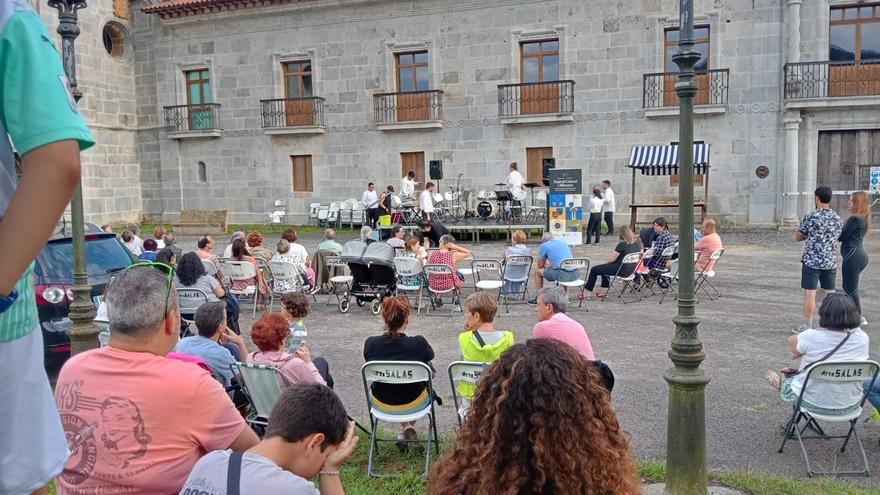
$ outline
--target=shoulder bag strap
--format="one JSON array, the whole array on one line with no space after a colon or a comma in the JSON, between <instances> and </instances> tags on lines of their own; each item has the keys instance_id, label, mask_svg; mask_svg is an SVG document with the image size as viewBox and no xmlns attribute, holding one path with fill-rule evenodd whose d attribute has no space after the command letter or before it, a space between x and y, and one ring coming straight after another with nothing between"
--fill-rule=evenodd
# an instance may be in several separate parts
<instances>
[{"instance_id":1,"label":"shoulder bag strap","mask_svg":"<svg viewBox=\"0 0 880 495\"><path fill-rule=\"evenodd\" d=\"M481 348L486 346L485 342L480 334L477 330L473 330L472 333L474 337L479 344Z\"/></svg>"},{"instance_id":2,"label":"shoulder bag strap","mask_svg":"<svg viewBox=\"0 0 880 495\"><path fill-rule=\"evenodd\" d=\"M799 374L804 371L809 370L813 366L818 363L826 360L830 358L834 353L840 349L849 338L853 332L847 331L845 336L838 345L829 352L822 358L812 362L807 365L803 367L799 370L797 374Z\"/></svg>"},{"instance_id":3,"label":"shoulder bag strap","mask_svg":"<svg viewBox=\"0 0 880 495\"><path fill-rule=\"evenodd\" d=\"M234 452L230 455L227 476L227 482L226 495L240 495L240 486L241 468L243 453L239 452Z\"/></svg>"}]
</instances>

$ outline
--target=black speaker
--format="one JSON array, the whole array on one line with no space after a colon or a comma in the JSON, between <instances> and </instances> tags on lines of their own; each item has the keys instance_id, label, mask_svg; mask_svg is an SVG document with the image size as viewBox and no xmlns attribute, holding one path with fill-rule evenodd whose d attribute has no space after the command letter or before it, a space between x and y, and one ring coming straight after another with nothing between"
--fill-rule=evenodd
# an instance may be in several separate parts
<instances>
[{"instance_id":1,"label":"black speaker","mask_svg":"<svg viewBox=\"0 0 880 495\"><path fill-rule=\"evenodd\" d=\"M549 185L549 177L550 169L555 168L555 158L549 157L551 158L543 158L542 163L542 180L544 185Z\"/></svg>"},{"instance_id":2,"label":"black speaker","mask_svg":"<svg viewBox=\"0 0 880 495\"><path fill-rule=\"evenodd\" d=\"M429 178L432 180L443 180L443 175L442 160L429 160Z\"/></svg>"}]
</instances>

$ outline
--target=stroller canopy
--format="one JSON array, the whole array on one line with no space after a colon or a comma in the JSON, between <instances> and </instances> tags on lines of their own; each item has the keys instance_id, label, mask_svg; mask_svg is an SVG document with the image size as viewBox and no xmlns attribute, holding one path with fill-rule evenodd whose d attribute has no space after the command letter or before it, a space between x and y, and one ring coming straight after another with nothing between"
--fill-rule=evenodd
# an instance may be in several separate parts
<instances>
[{"instance_id":1,"label":"stroller canopy","mask_svg":"<svg viewBox=\"0 0 880 495\"><path fill-rule=\"evenodd\" d=\"M384 242L375 242L367 246L362 258L363 262L369 265L393 266L393 261L395 254L394 248L390 245Z\"/></svg>"},{"instance_id":2,"label":"stroller canopy","mask_svg":"<svg viewBox=\"0 0 880 495\"><path fill-rule=\"evenodd\" d=\"M361 240L353 240L346 243L343 248L340 258L346 263L356 262L357 263L363 263L362 259L367 246L365 242Z\"/></svg>"}]
</instances>

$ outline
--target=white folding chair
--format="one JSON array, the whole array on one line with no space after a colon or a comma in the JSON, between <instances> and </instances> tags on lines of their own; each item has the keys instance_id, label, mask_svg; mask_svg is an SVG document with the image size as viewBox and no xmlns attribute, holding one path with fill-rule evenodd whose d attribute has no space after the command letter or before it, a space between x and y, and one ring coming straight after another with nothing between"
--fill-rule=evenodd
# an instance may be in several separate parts
<instances>
[{"instance_id":1,"label":"white folding chair","mask_svg":"<svg viewBox=\"0 0 880 495\"><path fill-rule=\"evenodd\" d=\"M262 430L267 427L271 411L277 402L282 392L282 388L288 387L290 382L278 369L271 366L249 363L238 362L230 365L233 376L240 375L242 390L253 407L246 418L247 423Z\"/></svg>"},{"instance_id":2,"label":"white folding chair","mask_svg":"<svg viewBox=\"0 0 880 495\"><path fill-rule=\"evenodd\" d=\"M870 470L866 453L856 428L870 388L862 389L862 383L868 379L872 385L876 380L880 365L874 361L824 361L813 366L809 369L799 396L793 406L793 410L785 431L785 437L779 450L782 454L787 440L797 438L802 451L808 476L820 475L863 474L870 477ZM864 468L860 470L814 470L804 443L804 439L845 439L839 451L844 452L851 437L855 439L861 455ZM827 385L846 386L857 386L862 391L860 400L839 409L823 409L822 414L808 410L813 407L804 407L804 396L810 385L816 382L823 382ZM827 435L817 421L832 423L842 423L849 422L850 426L846 435ZM804 431L809 427L818 434L810 436L804 435Z\"/></svg>"},{"instance_id":3,"label":"white folding chair","mask_svg":"<svg viewBox=\"0 0 880 495\"><path fill-rule=\"evenodd\" d=\"M352 208L352 214L351 225L352 229L355 225L360 226L364 225L366 221L366 207L363 202L359 201L354 201Z\"/></svg>"},{"instance_id":4,"label":"white folding chair","mask_svg":"<svg viewBox=\"0 0 880 495\"><path fill-rule=\"evenodd\" d=\"M254 280L253 284L249 283L243 290L237 290L230 288L229 292L234 295L240 300L243 299L252 298L254 306L253 311L253 317L255 320L259 291L257 285L257 270L252 263L245 261L227 261L224 265L224 270L232 282L244 280Z\"/></svg>"},{"instance_id":5,"label":"white folding chair","mask_svg":"<svg viewBox=\"0 0 880 495\"><path fill-rule=\"evenodd\" d=\"M270 301L269 311L272 312L275 297L281 298L286 292L293 292L297 291L296 287L303 288L305 284L295 263L287 261L270 261L268 266L273 276L273 282L271 286L272 297ZM289 291L282 291L276 290L276 283L287 284L295 288Z\"/></svg>"},{"instance_id":6,"label":"white folding chair","mask_svg":"<svg viewBox=\"0 0 880 495\"><path fill-rule=\"evenodd\" d=\"M202 263L207 275L211 276L215 276L218 272L218 268L216 264L210 260L202 259Z\"/></svg>"},{"instance_id":7,"label":"white folding chair","mask_svg":"<svg viewBox=\"0 0 880 495\"><path fill-rule=\"evenodd\" d=\"M635 269L642 257L642 252L627 254L621 262L616 274L610 279L608 288L599 300L604 301L612 290L616 291L619 298L626 304L628 303L626 296L627 292L631 290L635 293L637 299L631 302L641 301L641 297L638 291L634 289ZM626 271L630 271L629 276L620 276ZM622 287L619 288L615 285L622 281Z\"/></svg>"},{"instance_id":8,"label":"white folding chair","mask_svg":"<svg viewBox=\"0 0 880 495\"><path fill-rule=\"evenodd\" d=\"M178 297L180 312L180 318L186 326L188 333L193 334L188 328L194 324L194 316L199 306L210 301L209 296L203 290L196 288L177 288L176 290Z\"/></svg>"},{"instance_id":9,"label":"white folding chair","mask_svg":"<svg viewBox=\"0 0 880 495\"><path fill-rule=\"evenodd\" d=\"M502 273L503 265L501 261L490 259L476 259L471 262L471 268L475 282L475 291L479 292L486 291L498 291L497 298L505 307L506 312L509 313L509 308L506 296L503 292L502 288L504 284Z\"/></svg>"},{"instance_id":10,"label":"white folding chair","mask_svg":"<svg viewBox=\"0 0 880 495\"><path fill-rule=\"evenodd\" d=\"M347 224L351 227L352 217L352 207L355 200L349 199L342 202L340 206L338 226L342 227L340 226Z\"/></svg>"},{"instance_id":11,"label":"white folding chair","mask_svg":"<svg viewBox=\"0 0 880 495\"><path fill-rule=\"evenodd\" d=\"M583 303L586 280L590 267L590 260L587 258L570 258L562 261L559 268L562 270L577 271L577 279L570 281L557 281L557 285L565 287L567 294L569 289L579 289L578 297L579 301L578 308L582 307Z\"/></svg>"},{"instance_id":12,"label":"white folding chair","mask_svg":"<svg viewBox=\"0 0 880 495\"><path fill-rule=\"evenodd\" d=\"M489 365L489 363L464 361L453 361L449 365L447 369L459 426L461 425L465 417L470 406L470 402L473 396L477 381L483 372Z\"/></svg>"},{"instance_id":13,"label":"white folding chair","mask_svg":"<svg viewBox=\"0 0 880 495\"><path fill-rule=\"evenodd\" d=\"M454 313L456 305L460 305L458 289L453 288L445 289L437 286L437 277L448 277L453 278L458 276L450 266L442 264L428 264L424 266L424 273L426 274L428 282L428 291L431 304L427 311L436 310L435 295L442 304L443 295L450 294L452 298L450 317ZM435 276L432 285L432 275Z\"/></svg>"},{"instance_id":14,"label":"white folding chair","mask_svg":"<svg viewBox=\"0 0 880 495\"><path fill-rule=\"evenodd\" d=\"M640 288L640 294L644 294L644 289L648 289L650 291L650 295L657 295L653 288L654 284L658 282L662 276L663 273L668 271L664 266L655 269L661 274L657 279L646 276L643 277L644 281ZM660 259L669 260L676 251L678 247L678 243L676 243L663 249L660 253ZM643 256L643 260L647 263L647 261L653 258L656 253L656 248L649 248ZM651 271L645 267L646 271L645 275Z\"/></svg>"},{"instance_id":15,"label":"white folding chair","mask_svg":"<svg viewBox=\"0 0 880 495\"><path fill-rule=\"evenodd\" d=\"M328 212L328 216L326 221L328 228L329 226L338 227L339 225L339 217L341 206L341 202L332 202L329 206Z\"/></svg>"},{"instance_id":16,"label":"white folding chair","mask_svg":"<svg viewBox=\"0 0 880 495\"><path fill-rule=\"evenodd\" d=\"M468 264L462 268L457 268L456 270L464 279L461 289L470 288L476 289L476 276L475 278L473 267L468 263L468 259L473 260L473 255L471 255L463 261ZM469 278L474 285L467 285ZM427 253L429 257L431 253Z\"/></svg>"},{"instance_id":17,"label":"white folding chair","mask_svg":"<svg viewBox=\"0 0 880 495\"><path fill-rule=\"evenodd\" d=\"M671 269L660 273L661 279L665 280L666 286L660 285L662 295L659 301L661 305L665 297L679 282L680 262L681 258L679 256L679 259L674 261ZM693 260L695 264L699 257L700 252L694 252ZM677 300L677 293L674 299Z\"/></svg>"},{"instance_id":18,"label":"white folding chair","mask_svg":"<svg viewBox=\"0 0 880 495\"><path fill-rule=\"evenodd\" d=\"M522 255L520 256L509 256L505 261L502 270L502 277L504 284L503 290L506 300L508 295L515 294L513 295L522 294L521 300L525 301L527 296L528 288L528 284L531 274L531 270L533 263L533 257ZM521 291L517 290L509 290L519 286L523 287Z\"/></svg>"},{"instance_id":19,"label":"white folding chair","mask_svg":"<svg viewBox=\"0 0 880 495\"><path fill-rule=\"evenodd\" d=\"M328 222L327 222L329 215L329 205L320 205L318 211L317 222L318 226L327 226Z\"/></svg>"},{"instance_id":20,"label":"white folding chair","mask_svg":"<svg viewBox=\"0 0 880 495\"><path fill-rule=\"evenodd\" d=\"M344 272L348 265L338 256L326 256L324 259L324 267L327 273L336 273L336 271L342 271L343 275L337 275L329 277L329 282L331 286L331 290L328 296L327 305L330 305L331 299L334 295L337 299L337 304L340 304L340 312L346 312L348 307L343 311L341 303L346 299L340 298L339 289L344 286L344 294L350 291L353 278L351 275L345 275Z\"/></svg>"},{"instance_id":21,"label":"white folding chair","mask_svg":"<svg viewBox=\"0 0 880 495\"><path fill-rule=\"evenodd\" d=\"M439 454L439 443L434 406L434 394L431 380L434 374L426 363L412 361L371 361L364 364L361 369L363 385L370 417L371 428L368 461L368 476L379 477L373 470L373 459L380 442L391 442L402 441L419 444L426 443L425 467L423 476L427 477L430 461L432 445L436 454ZM423 406L413 410L401 412L387 409L382 403L374 400L370 386L374 383L393 385L420 383L426 383L426 399ZM403 423L417 421L426 417L429 421L426 440L403 440L379 438L378 427L380 422L393 423Z\"/></svg>"},{"instance_id":22,"label":"white folding chair","mask_svg":"<svg viewBox=\"0 0 880 495\"><path fill-rule=\"evenodd\" d=\"M421 263L415 258L403 256L396 256L393 261L397 278L397 283L396 288L398 293L403 292L409 294L413 293L417 294L416 307L418 316L422 308L422 304L424 283L424 272ZM410 284L417 278L423 281L417 285Z\"/></svg>"},{"instance_id":23,"label":"white folding chair","mask_svg":"<svg viewBox=\"0 0 880 495\"><path fill-rule=\"evenodd\" d=\"M309 207L308 224L310 225L314 222L316 226L318 223L318 214L320 207L320 203L311 203Z\"/></svg>"},{"instance_id":24,"label":"white folding chair","mask_svg":"<svg viewBox=\"0 0 880 495\"><path fill-rule=\"evenodd\" d=\"M706 269L698 271L695 283L695 294L702 290L704 291L711 301L721 297L721 293L709 280L717 275L715 270L719 258L724 254L724 249L714 251L711 255L709 263L707 264ZM704 285L708 285L714 294L705 288Z\"/></svg>"}]
</instances>

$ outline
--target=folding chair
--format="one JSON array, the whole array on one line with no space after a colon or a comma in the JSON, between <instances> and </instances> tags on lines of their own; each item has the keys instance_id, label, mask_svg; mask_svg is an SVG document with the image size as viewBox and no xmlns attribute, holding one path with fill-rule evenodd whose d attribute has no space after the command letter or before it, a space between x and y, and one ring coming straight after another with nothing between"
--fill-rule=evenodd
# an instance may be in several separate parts
<instances>
[{"instance_id":1,"label":"folding chair","mask_svg":"<svg viewBox=\"0 0 880 495\"><path fill-rule=\"evenodd\" d=\"M248 424L264 431L267 426L271 411L277 402L282 392L282 387L287 388L291 384L286 377L275 367L257 364L238 362L230 365L233 375L241 376L241 384L242 390L253 407L245 420Z\"/></svg>"},{"instance_id":2,"label":"folding chair","mask_svg":"<svg viewBox=\"0 0 880 495\"><path fill-rule=\"evenodd\" d=\"M714 278L716 274L715 269L718 259L724 254L724 249L714 251L711 255L709 263L707 265L706 269L697 271L695 294L699 292L702 289L709 297L710 301L714 301L716 299L721 297L720 291L711 283L709 279ZM714 293L714 296L703 286L707 284L711 288Z\"/></svg>"},{"instance_id":3,"label":"folding chair","mask_svg":"<svg viewBox=\"0 0 880 495\"><path fill-rule=\"evenodd\" d=\"M210 301L209 296L203 290L196 288L177 288L176 290L178 297L180 312L180 318L183 323L181 330L181 336L194 333L189 330L190 326L194 324L194 315L199 306Z\"/></svg>"},{"instance_id":4,"label":"folding chair","mask_svg":"<svg viewBox=\"0 0 880 495\"><path fill-rule=\"evenodd\" d=\"M453 398L459 426L461 425L468 411L477 381L483 372L489 365L490 363L464 361L452 361L448 367L448 372Z\"/></svg>"},{"instance_id":5,"label":"folding chair","mask_svg":"<svg viewBox=\"0 0 880 495\"><path fill-rule=\"evenodd\" d=\"M341 202L331 202L328 211L328 216L326 222L328 227L339 227L339 215L341 206Z\"/></svg>"},{"instance_id":6,"label":"folding chair","mask_svg":"<svg viewBox=\"0 0 880 495\"><path fill-rule=\"evenodd\" d=\"M626 304L629 302L626 298L627 291L632 290L638 298L631 302L641 301L641 297L638 291L634 289L634 282L636 274L634 264L636 267L642 258L642 252L637 252L626 255L621 262L616 274L610 279L608 288L599 300L604 301L612 290L616 291L619 298ZM629 276L620 276L624 271L625 267L633 267ZM623 282L622 287L617 289L616 285L619 282Z\"/></svg>"},{"instance_id":7,"label":"folding chair","mask_svg":"<svg viewBox=\"0 0 880 495\"><path fill-rule=\"evenodd\" d=\"M521 300L525 301L527 296L529 279L530 279L533 262L533 256L509 256L505 261L502 270L502 279L504 283L502 290L505 295L505 300L508 300L507 296L513 294L522 294ZM521 285L523 291L509 290L517 286Z\"/></svg>"},{"instance_id":8,"label":"folding chair","mask_svg":"<svg viewBox=\"0 0 880 495\"><path fill-rule=\"evenodd\" d=\"M327 226L327 221L329 214L329 205L321 205L318 210L317 223L318 226Z\"/></svg>"},{"instance_id":9,"label":"folding chair","mask_svg":"<svg viewBox=\"0 0 880 495\"><path fill-rule=\"evenodd\" d=\"M218 268L216 264L209 260L203 259L202 264L205 270L207 275L211 276L215 276L218 272Z\"/></svg>"},{"instance_id":10,"label":"folding chair","mask_svg":"<svg viewBox=\"0 0 880 495\"><path fill-rule=\"evenodd\" d=\"M353 280L353 275L337 275L329 277L330 288L331 288L326 305L330 305L331 299L335 294L338 303L340 299L339 291L338 290L341 286L345 287L344 293L350 291ZM326 256L324 259L325 269L330 273L335 273L336 270L341 270L343 273L347 265L339 256ZM329 272L332 268L333 272Z\"/></svg>"},{"instance_id":11,"label":"folding chair","mask_svg":"<svg viewBox=\"0 0 880 495\"><path fill-rule=\"evenodd\" d=\"M640 295L644 293L644 289L648 289L651 293L650 296L657 295L653 288L658 279L656 278L650 278L647 276L651 271L645 266L645 271L642 273L644 281L639 289ZM663 249L659 256L663 259L669 260L677 250L678 246L678 242ZM642 260L646 263L653 258L656 253L655 248L649 248L643 255ZM668 271L664 268L656 269L661 274Z\"/></svg>"},{"instance_id":12,"label":"folding chair","mask_svg":"<svg viewBox=\"0 0 880 495\"><path fill-rule=\"evenodd\" d=\"M438 288L436 285L432 286L432 274L436 283L436 277L442 276L445 277L458 277L450 266L441 264L428 264L424 266L424 273L426 274L428 282L428 292L431 304L427 311L436 310L435 300L434 295L438 296L441 302L444 294L449 294L453 297L450 314L451 317L455 309L456 305L460 305L458 289L452 288L446 289Z\"/></svg>"},{"instance_id":13,"label":"folding chair","mask_svg":"<svg viewBox=\"0 0 880 495\"><path fill-rule=\"evenodd\" d=\"M380 442L396 442L398 439L379 439L378 434L379 422L400 423L417 421L427 416L429 420L426 440L408 440L409 443L426 443L425 469L422 477L427 477L430 461L432 444L436 454L439 454L439 443L434 406L434 394L431 380L433 375L431 370L426 363L411 361L371 361L364 364L361 369L364 390L369 411L371 427L369 452L368 457L368 474L372 477L380 477L373 470L373 459ZM394 384L408 384L426 382L428 398L425 405L417 410L401 413L386 409L381 403L374 401L369 385L373 383Z\"/></svg>"},{"instance_id":14,"label":"folding chair","mask_svg":"<svg viewBox=\"0 0 880 495\"><path fill-rule=\"evenodd\" d=\"M279 298L289 292L296 292L297 289L286 291L277 291L275 282L287 283L294 287L300 287L300 290L304 289L306 285L295 263L287 261L269 261L269 267L273 276L273 282L271 286L272 297L270 301L269 311L272 312L275 297Z\"/></svg>"},{"instance_id":15,"label":"folding chair","mask_svg":"<svg viewBox=\"0 0 880 495\"><path fill-rule=\"evenodd\" d=\"M471 268L475 282L474 285L476 292L491 291L498 291L497 298L504 306L507 313L509 313L509 308L506 296L503 292L504 281L502 274L503 265L501 261L489 259L476 259L471 262Z\"/></svg>"},{"instance_id":16,"label":"folding chair","mask_svg":"<svg viewBox=\"0 0 880 495\"><path fill-rule=\"evenodd\" d=\"M419 315L422 308L422 303L424 283L424 273L422 265L416 258L401 256L396 256L393 261L397 278L397 283L396 288L398 292L411 293L417 293L417 315ZM414 277L419 277L423 282L417 285L405 284L404 281L411 282Z\"/></svg>"},{"instance_id":17,"label":"folding chair","mask_svg":"<svg viewBox=\"0 0 880 495\"><path fill-rule=\"evenodd\" d=\"M869 379L871 384L875 382L880 371L880 364L874 361L825 361L811 367L808 372L798 399L793 405L793 411L786 427L786 435L778 452L782 453L788 439L797 438L802 451L808 476L819 475L861 474L871 476L866 452L856 430L870 387L862 390L862 382ZM839 451L844 452L851 436L854 438L861 454L864 470L849 471L813 470L804 442L805 439L845 439ZM805 391L815 381L841 385L847 384L852 385L857 384L862 391L860 400L841 409L826 410L824 414L809 411L802 406ZM846 435L827 435L817 421L833 423L849 422L850 426ZM802 433L809 427L818 434L808 437Z\"/></svg>"},{"instance_id":18,"label":"folding chair","mask_svg":"<svg viewBox=\"0 0 880 495\"><path fill-rule=\"evenodd\" d=\"M320 207L320 203L311 203L309 207L308 224L310 225L314 222L315 226L319 223L318 218L318 214Z\"/></svg>"},{"instance_id":19,"label":"folding chair","mask_svg":"<svg viewBox=\"0 0 880 495\"><path fill-rule=\"evenodd\" d=\"M232 282L243 280L248 280L252 279L256 280L257 276L256 269L253 264L247 261L227 261L224 265L224 269L226 273L230 278ZM255 320L257 303L259 292L256 283L253 285L248 285L242 290L237 290L230 288L229 292L234 295L239 299L246 298L253 298L253 317Z\"/></svg>"},{"instance_id":20,"label":"folding chair","mask_svg":"<svg viewBox=\"0 0 880 495\"><path fill-rule=\"evenodd\" d=\"M347 223L350 227L352 220L352 207L355 200L349 199L342 202L340 206L338 224L339 228Z\"/></svg>"},{"instance_id":21,"label":"folding chair","mask_svg":"<svg viewBox=\"0 0 880 495\"><path fill-rule=\"evenodd\" d=\"M273 297L274 297L272 289L274 284L274 274L269 263L261 258L255 258L257 263L258 269L262 275L264 282L270 290L269 289L270 301L270 306L271 306Z\"/></svg>"},{"instance_id":22,"label":"folding chair","mask_svg":"<svg viewBox=\"0 0 880 495\"><path fill-rule=\"evenodd\" d=\"M673 286L677 285L679 280L680 264L681 257L679 257L678 263L673 263L673 269L668 270L660 273L660 277L666 280L667 284L665 288L661 285L661 291L662 295L659 304L662 304L665 297L673 288ZM694 253L694 264L698 260L700 253L695 251ZM677 293L675 298L677 301Z\"/></svg>"},{"instance_id":23,"label":"folding chair","mask_svg":"<svg viewBox=\"0 0 880 495\"><path fill-rule=\"evenodd\" d=\"M566 288L566 294L570 288L580 288L578 296L579 302L579 308L582 307L583 303L586 280L590 267L590 260L587 258L571 258L562 261L560 265L561 270L577 271L578 277L576 280L564 282L557 281L557 286L562 286Z\"/></svg>"},{"instance_id":24,"label":"folding chair","mask_svg":"<svg viewBox=\"0 0 880 495\"><path fill-rule=\"evenodd\" d=\"M364 225L366 221L366 207L363 202L359 201L353 202L352 211L352 217L350 227L354 227L355 225L360 226Z\"/></svg>"},{"instance_id":25,"label":"folding chair","mask_svg":"<svg viewBox=\"0 0 880 495\"><path fill-rule=\"evenodd\" d=\"M468 289L472 288L476 290L476 284L477 280L472 266L467 266L463 268L457 268L457 272L464 278L462 289L468 288ZM473 262L473 255L472 255L462 261L467 262L469 257ZM473 285L466 285L469 278L472 281Z\"/></svg>"}]
</instances>

